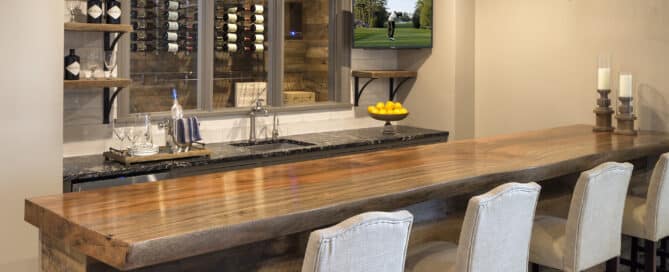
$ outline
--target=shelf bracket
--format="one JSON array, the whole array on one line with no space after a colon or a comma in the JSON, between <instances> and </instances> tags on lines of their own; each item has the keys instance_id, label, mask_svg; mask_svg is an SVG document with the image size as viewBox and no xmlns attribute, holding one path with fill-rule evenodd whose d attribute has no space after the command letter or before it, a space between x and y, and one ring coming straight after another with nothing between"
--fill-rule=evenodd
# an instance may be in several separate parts
<instances>
[{"instance_id":1,"label":"shelf bracket","mask_svg":"<svg viewBox=\"0 0 669 272\"><path fill-rule=\"evenodd\" d=\"M410 78L403 78L397 86L397 87L394 86L395 80L395 78L390 78L389 101L394 101L397 93L403 84L407 82Z\"/></svg>"},{"instance_id":2,"label":"shelf bracket","mask_svg":"<svg viewBox=\"0 0 669 272\"><path fill-rule=\"evenodd\" d=\"M117 98L119 93L123 90L123 87L117 87L115 92L110 97L111 89L111 88L106 87L108 88L104 88L103 97L103 124L110 124L110 116L111 112L114 102Z\"/></svg>"},{"instance_id":3,"label":"shelf bracket","mask_svg":"<svg viewBox=\"0 0 669 272\"><path fill-rule=\"evenodd\" d=\"M104 32L104 50L107 51L112 51L118 43L121 37L123 36L124 32ZM111 40L111 35L112 33L116 33L118 34L114 40Z\"/></svg>"},{"instance_id":4,"label":"shelf bracket","mask_svg":"<svg viewBox=\"0 0 669 272\"><path fill-rule=\"evenodd\" d=\"M355 77L354 82L355 80L355 93L354 91L355 99L354 104L356 107L359 106L359 101L362 94L368 85L372 82L376 80L376 78L370 78L360 89L359 83L360 79L359 77Z\"/></svg>"}]
</instances>

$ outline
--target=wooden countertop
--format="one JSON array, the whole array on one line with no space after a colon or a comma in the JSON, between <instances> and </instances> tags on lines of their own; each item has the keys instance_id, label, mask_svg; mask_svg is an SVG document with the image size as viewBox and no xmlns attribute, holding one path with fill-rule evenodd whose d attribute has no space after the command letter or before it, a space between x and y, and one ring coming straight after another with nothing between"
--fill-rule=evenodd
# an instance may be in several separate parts
<instances>
[{"instance_id":1,"label":"wooden countertop","mask_svg":"<svg viewBox=\"0 0 669 272\"><path fill-rule=\"evenodd\" d=\"M538 181L585 170L608 160L624 161L669 151L669 134L642 132L636 137L591 132L591 126L579 125L488 138L422 146L214 174L84 192L27 199L25 203L25 220L39 228L42 233L61 241L85 254L122 270L148 266L224 249L329 225L361 212L372 210L391 210L430 199L447 197L475 190L484 190L501 183L513 181L521 182Z\"/></svg>"}]
</instances>

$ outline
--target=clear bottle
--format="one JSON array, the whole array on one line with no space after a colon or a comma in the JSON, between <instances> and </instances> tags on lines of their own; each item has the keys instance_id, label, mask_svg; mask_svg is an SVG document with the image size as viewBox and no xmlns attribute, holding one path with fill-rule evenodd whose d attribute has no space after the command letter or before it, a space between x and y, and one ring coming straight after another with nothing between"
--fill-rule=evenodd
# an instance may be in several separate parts
<instances>
[{"instance_id":1,"label":"clear bottle","mask_svg":"<svg viewBox=\"0 0 669 272\"><path fill-rule=\"evenodd\" d=\"M171 108L171 116L174 120L183 118L183 109L178 100L177 89L173 87L172 91L173 105Z\"/></svg>"}]
</instances>

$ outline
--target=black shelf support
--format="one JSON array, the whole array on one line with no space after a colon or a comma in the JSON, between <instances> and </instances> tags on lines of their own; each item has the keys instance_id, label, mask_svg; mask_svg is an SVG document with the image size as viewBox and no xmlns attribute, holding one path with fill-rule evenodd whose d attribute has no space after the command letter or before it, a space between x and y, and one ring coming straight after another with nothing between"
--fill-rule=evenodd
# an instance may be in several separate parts
<instances>
[{"instance_id":1,"label":"black shelf support","mask_svg":"<svg viewBox=\"0 0 669 272\"><path fill-rule=\"evenodd\" d=\"M111 112L114 102L117 98L119 93L123 90L123 87L117 87L116 91L110 96L111 90L111 88L107 87L105 89L104 87L103 98L103 124L110 124L110 116Z\"/></svg>"},{"instance_id":2,"label":"black shelf support","mask_svg":"<svg viewBox=\"0 0 669 272\"><path fill-rule=\"evenodd\" d=\"M394 101L397 94L402 85L406 83L412 77L400 78L394 78L390 77L389 80L389 100ZM370 78L360 89L360 77L354 77L354 96L355 94L354 106L359 106L360 99L364 91L368 86L372 82L379 78ZM399 85L395 86L395 79L400 79Z\"/></svg>"},{"instance_id":3,"label":"black shelf support","mask_svg":"<svg viewBox=\"0 0 669 272\"><path fill-rule=\"evenodd\" d=\"M115 92L112 95L111 88L105 87L103 90L103 124L110 124L110 118L111 110L113 106L114 102L117 98L118 94L123 90L123 87L117 87ZM115 47L118 43L124 32L104 32L104 42L103 46L105 52L113 51ZM119 34L112 40L110 35L113 33ZM103 63L103 70L108 72L108 68Z\"/></svg>"},{"instance_id":4,"label":"black shelf support","mask_svg":"<svg viewBox=\"0 0 669 272\"><path fill-rule=\"evenodd\" d=\"M375 80L376 80L376 78L372 78L367 81L362 87L361 89L359 86L360 77L355 77L355 106L359 106L359 101L362 94L369 84Z\"/></svg>"}]
</instances>

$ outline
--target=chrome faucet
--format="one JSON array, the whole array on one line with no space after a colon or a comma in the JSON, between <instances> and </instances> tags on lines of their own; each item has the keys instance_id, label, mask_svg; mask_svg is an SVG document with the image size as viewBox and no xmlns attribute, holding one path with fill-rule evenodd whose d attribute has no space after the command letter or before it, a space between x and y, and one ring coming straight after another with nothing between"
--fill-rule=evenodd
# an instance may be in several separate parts
<instances>
[{"instance_id":1,"label":"chrome faucet","mask_svg":"<svg viewBox=\"0 0 669 272\"><path fill-rule=\"evenodd\" d=\"M279 120L277 114L278 113L274 113L273 120L272 140L272 142L276 142L278 140L279 134Z\"/></svg>"},{"instance_id":2,"label":"chrome faucet","mask_svg":"<svg viewBox=\"0 0 669 272\"><path fill-rule=\"evenodd\" d=\"M249 143L251 144L255 144L257 143L256 132L256 117L258 114L262 114L266 116L270 115L269 114L269 109L265 106L263 104L264 100L262 99L257 99L255 100L255 104L251 109L249 114L250 120L250 128Z\"/></svg>"}]
</instances>

